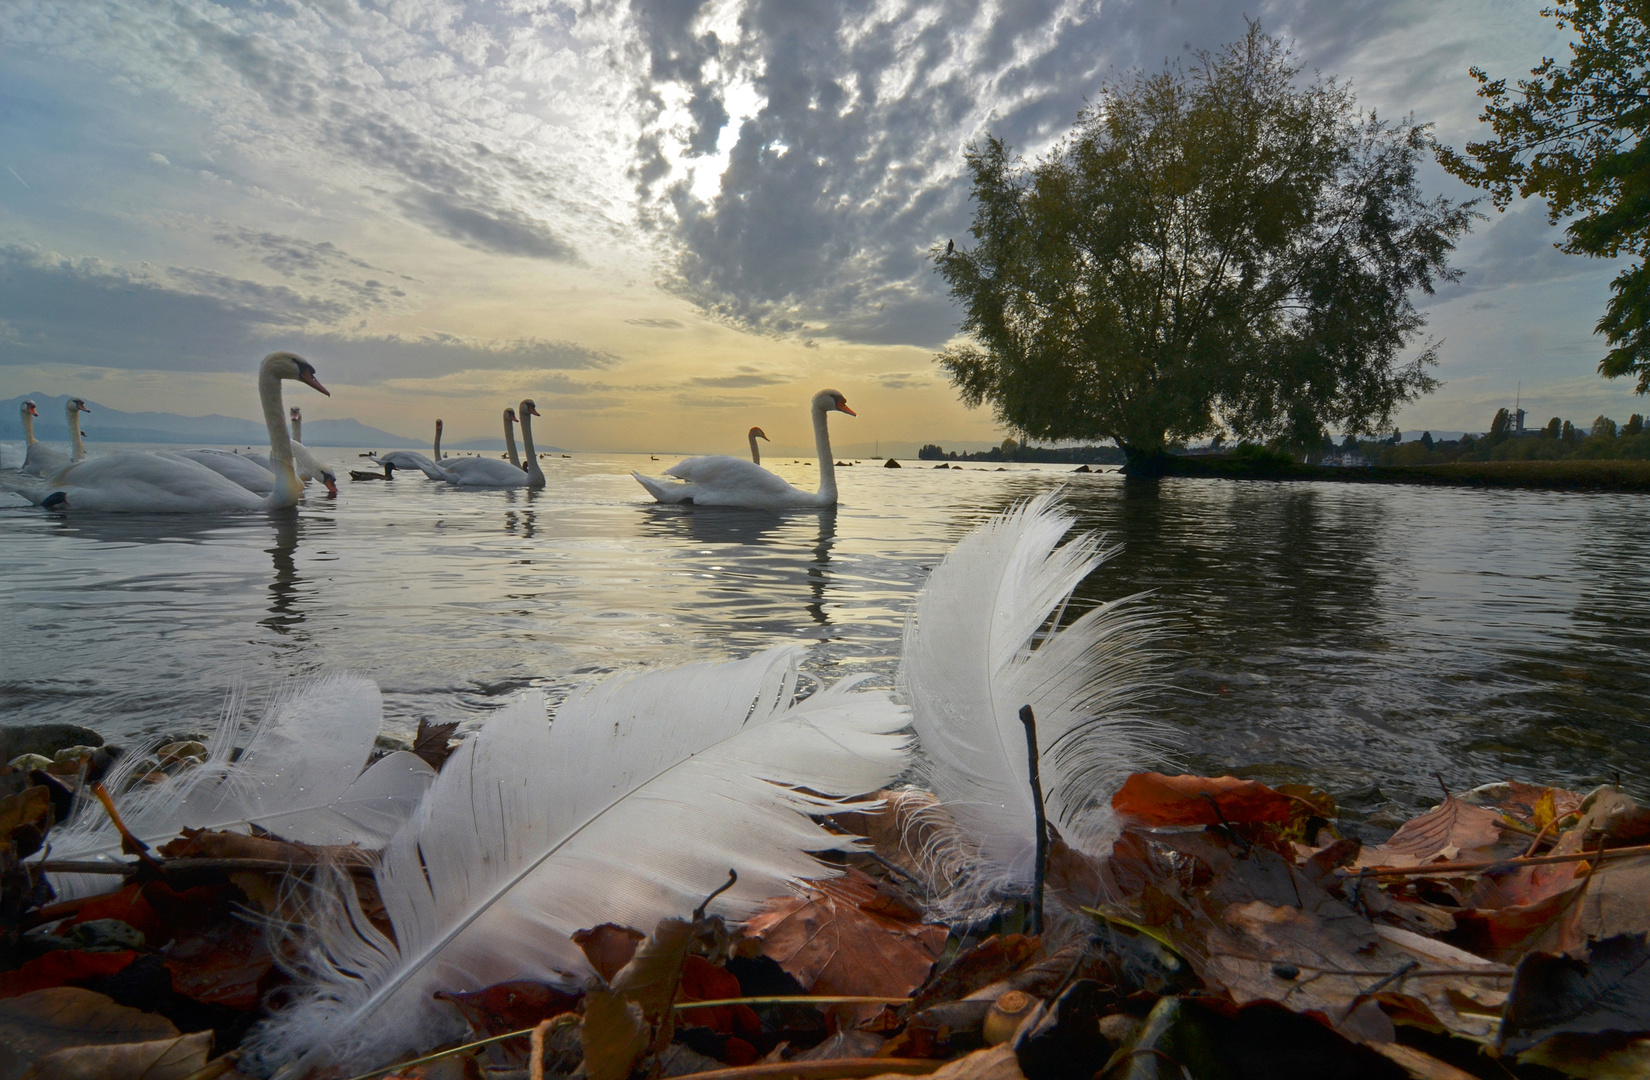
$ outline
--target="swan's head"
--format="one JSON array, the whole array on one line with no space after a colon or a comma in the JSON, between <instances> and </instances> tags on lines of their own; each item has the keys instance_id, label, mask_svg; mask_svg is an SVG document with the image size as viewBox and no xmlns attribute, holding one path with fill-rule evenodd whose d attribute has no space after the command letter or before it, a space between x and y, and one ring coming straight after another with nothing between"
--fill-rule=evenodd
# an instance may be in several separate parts
<instances>
[{"instance_id":1,"label":"swan's head","mask_svg":"<svg viewBox=\"0 0 1650 1080\"><path fill-rule=\"evenodd\" d=\"M38 417L39 413L36 403L31 400L27 400L22 403L22 410L25 415L32 417Z\"/></svg>"},{"instance_id":2,"label":"swan's head","mask_svg":"<svg viewBox=\"0 0 1650 1080\"><path fill-rule=\"evenodd\" d=\"M520 404L521 415L526 416L541 416L535 404L531 399L525 399Z\"/></svg>"},{"instance_id":3,"label":"swan's head","mask_svg":"<svg viewBox=\"0 0 1650 1080\"><path fill-rule=\"evenodd\" d=\"M335 474L330 471L325 471L321 473L320 478L324 486L328 493L329 498L336 498L338 494L338 489Z\"/></svg>"},{"instance_id":4,"label":"swan's head","mask_svg":"<svg viewBox=\"0 0 1650 1080\"><path fill-rule=\"evenodd\" d=\"M71 398L67 403L67 408L70 413L87 412L91 411L83 399L77 398Z\"/></svg>"},{"instance_id":5,"label":"swan's head","mask_svg":"<svg viewBox=\"0 0 1650 1080\"><path fill-rule=\"evenodd\" d=\"M266 357L262 365L262 372L273 375L277 379L290 380L302 382L326 396L330 396L330 392L318 380L314 366L292 352L275 352Z\"/></svg>"},{"instance_id":6,"label":"swan's head","mask_svg":"<svg viewBox=\"0 0 1650 1080\"><path fill-rule=\"evenodd\" d=\"M825 389L816 394L812 401L812 408L821 412L836 411L842 412L852 416L858 415L848 406L844 395L835 389Z\"/></svg>"},{"instance_id":7,"label":"swan's head","mask_svg":"<svg viewBox=\"0 0 1650 1080\"><path fill-rule=\"evenodd\" d=\"M516 410L512 407L505 407L503 414L504 420L509 423L513 423L517 422Z\"/></svg>"},{"instance_id":8,"label":"swan's head","mask_svg":"<svg viewBox=\"0 0 1650 1080\"><path fill-rule=\"evenodd\" d=\"M293 421L301 421L301 409L296 406L289 407L289 418Z\"/></svg>"},{"instance_id":9,"label":"swan's head","mask_svg":"<svg viewBox=\"0 0 1650 1080\"><path fill-rule=\"evenodd\" d=\"M770 441L763 431L760 427L752 427L748 433L748 437L755 438L759 438L765 441Z\"/></svg>"},{"instance_id":10,"label":"swan's head","mask_svg":"<svg viewBox=\"0 0 1650 1080\"><path fill-rule=\"evenodd\" d=\"M442 431L444 425L443 420L438 418L435 422L435 428L438 433Z\"/></svg>"}]
</instances>

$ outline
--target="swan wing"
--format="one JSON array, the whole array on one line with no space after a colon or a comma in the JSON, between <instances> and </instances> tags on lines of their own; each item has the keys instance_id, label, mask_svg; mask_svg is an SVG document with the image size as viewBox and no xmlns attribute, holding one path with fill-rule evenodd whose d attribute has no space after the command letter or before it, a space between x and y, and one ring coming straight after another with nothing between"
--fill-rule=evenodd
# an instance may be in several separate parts
<instances>
[{"instance_id":1,"label":"swan wing","mask_svg":"<svg viewBox=\"0 0 1650 1080\"><path fill-rule=\"evenodd\" d=\"M386 465L399 469L413 469L424 473L429 479L445 481L448 477L445 471L428 457L416 451L404 450L396 450L367 459L381 466Z\"/></svg>"},{"instance_id":2,"label":"swan wing","mask_svg":"<svg viewBox=\"0 0 1650 1080\"><path fill-rule=\"evenodd\" d=\"M275 482L274 475L269 469L244 456L218 450L198 449L174 452L168 455L191 460L230 480L249 491L265 496L273 491Z\"/></svg>"},{"instance_id":3,"label":"swan wing","mask_svg":"<svg viewBox=\"0 0 1650 1080\"><path fill-rule=\"evenodd\" d=\"M23 465L20 471L27 475L45 477L53 476L72 463L70 455L38 441L28 447Z\"/></svg>"},{"instance_id":4,"label":"swan wing","mask_svg":"<svg viewBox=\"0 0 1650 1080\"><path fill-rule=\"evenodd\" d=\"M696 484L703 493L733 492L774 496L787 496L804 493L769 470L746 459L729 456L714 455L689 458L666 470L667 474ZM702 497L696 496L696 502L704 501Z\"/></svg>"},{"instance_id":5,"label":"swan wing","mask_svg":"<svg viewBox=\"0 0 1650 1080\"><path fill-rule=\"evenodd\" d=\"M51 478L49 494L63 493L63 509L108 512L205 512L262 507L264 499L194 460L155 453L128 451L82 460Z\"/></svg>"},{"instance_id":6,"label":"swan wing","mask_svg":"<svg viewBox=\"0 0 1650 1080\"><path fill-rule=\"evenodd\" d=\"M451 482L461 486L512 487L526 486L529 481L528 473L504 460L492 458L459 458L444 462L444 468L451 478Z\"/></svg>"},{"instance_id":7,"label":"swan wing","mask_svg":"<svg viewBox=\"0 0 1650 1080\"><path fill-rule=\"evenodd\" d=\"M695 493L695 486L687 483L674 483L643 475L633 470L632 475L658 502L668 504L678 504L692 501Z\"/></svg>"}]
</instances>

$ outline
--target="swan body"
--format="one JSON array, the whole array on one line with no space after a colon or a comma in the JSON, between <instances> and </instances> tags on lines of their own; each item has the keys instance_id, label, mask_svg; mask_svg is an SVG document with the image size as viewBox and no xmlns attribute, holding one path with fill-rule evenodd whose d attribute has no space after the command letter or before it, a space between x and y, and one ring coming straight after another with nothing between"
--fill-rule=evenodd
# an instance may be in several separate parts
<instances>
[{"instance_id":1,"label":"swan body","mask_svg":"<svg viewBox=\"0 0 1650 1080\"><path fill-rule=\"evenodd\" d=\"M417 468L430 478L461 487L513 488L518 487L537 489L545 487L545 478L539 465L531 432L530 417L540 415L531 399L526 399L518 405L527 469L505 460L479 457L450 458L433 461L411 451L396 451L370 459L378 463L400 468ZM513 437L509 424L517 415L506 409L505 420L507 440L513 450ZM441 427L438 420L437 443L438 448Z\"/></svg>"},{"instance_id":2,"label":"swan body","mask_svg":"<svg viewBox=\"0 0 1650 1080\"><path fill-rule=\"evenodd\" d=\"M396 450L387 453L369 456L368 460L388 469L415 470L424 473L429 479L440 480L446 479L431 459L416 451Z\"/></svg>"},{"instance_id":3,"label":"swan body","mask_svg":"<svg viewBox=\"0 0 1650 1080\"><path fill-rule=\"evenodd\" d=\"M336 475L332 468L320 460L303 445L301 437L302 415L299 406L292 406L289 411L291 437L295 469L299 477L306 482L313 480L321 482L327 489L329 496L337 496Z\"/></svg>"},{"instance_id":4,"label":"swan body","mask_svg":"<svg viewBox=\"0 0 1650 1080\"><path fill-rule=\"evenodd\" d=\"M294 471L292 445L281 408L281 380L300 380L326 395L330 393L318 382L313 366L293 353L279 352L268 355L260 366L259 391L270 439L274 483L269 493L262 497L195 460L172 453L125 451L76 462L43 482L7 481L5 487L46 508L80 512L205 513L241 509L276 509L295 505L302 494L302 484Z\"/></svg>"},{"instance_id":5,"label":"swan body","mask_svg":"<svg viewBox=\"0 0 1650 1080\"><path fill-rule=\"evenodd\" d=\"M752 461L721 455L698 456L683 460L665 472L682 483L673 483L632 472L634 477L661 503L690 503L694 505L769 509L833 506L837 503L835 468L828 435L827 413L835 411L856 415L840 392L828 388L816 394L810 403L820 467L820 486L816 492L801 490ZM750 439L754 456L755 434Z\"/></svg>"},{"instance_id":6,"label":"swan body","mask_svg":"<svg viewBox=\"0 0 1650 1080\"><path fill-rule=\"evenodd\" d=\"M273 470L249 456L220 450L206 449L175 451L169 455L193 461L255 494L266 495L274 490L275 476Z\"/></svg>"}]
</instances>

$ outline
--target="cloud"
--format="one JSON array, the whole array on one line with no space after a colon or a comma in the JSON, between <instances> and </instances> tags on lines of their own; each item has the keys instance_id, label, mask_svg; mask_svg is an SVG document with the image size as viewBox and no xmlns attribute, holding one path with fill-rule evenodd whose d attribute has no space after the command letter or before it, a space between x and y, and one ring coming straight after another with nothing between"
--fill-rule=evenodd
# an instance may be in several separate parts
<instances>
[{"instance_id":1,"label":"cloud","mask_svg":"<svg viewBox=\"0 0 1650 1080\"><path fill-rule=\"evenodd\" d=\"M629 318L624 320L627 324L656 329L675 330L684 328L685 324L676 319L664 318Z\"/></svg>"},{"instance_id":2,"label":"cloud","mask_svg":"<svg viewBox=\"0 0 1650 1080\"><path fill-rule=\"evenodd\" d=\"M744 388L792 382L792 377L761 373L745 373L726 376L696 376L689 379L689 383L696 386L727 388Z\"/></svg>"},{"instance_id":3,"label":"cloud","mask_svg":"<svg viewBox=\"0 0 1650 1080\"><path fill-rule=\"evenodd\" d=\"M931 385L933 380L925 373L917 372L889 372L875 375L875 381L884 388L894 390L925 387Z\"/></svg>"},{"instance_id":4,"label":"cloud","mask_svg":"<svg viewBox=\"0 0 1650 1080\"><path fill-rule=\"evenodd\" d=\"M1479 293L1531 283L1546 283L1620 268L1613 261L1566 254L1553 246L1565 240L1562 227L1549 224L1545 208L1539 203L1523 202L1502 213L1491 213L1491 221L1461 247L1457 261L1464 271L1461 282L1440 287L1436 293L1440 303ZM1486 301L1476 301L1474 309Z\"/></svg>"},{"instance_id":5,"label":"cloud","mask_svg":"<svg viewBox=\"0 0 1650 1080\"><path fill-rule=\"evenodd\" d=\"M569 342L538 339L487 340L434 331L413 335L364 335L346 331L339 323L353 322L370 298L311 295L288 286L266 284L195 267L125 269L97 259L73 259L21 245L0 246L0 365L55 363L109 368L178 371L239 371L264 352L286 347L338 366L346 381L360 382L398 376L436 375L462 368L497 370L606 369L619 361L614 355Z\"/></svg>"},{"instance_id":6,"label":"cloud","mask_svg":"<svg viewBox=\"0 0 1650 1080\"><path fill-rule=\"evenodd\" d=\"M401 205L437 233L475 248L499 254L564 262L578 262L578 256L573 247L551 231L547 225L515 210L502 207L480 208L461 204L450 197L427 191L411 194L401 200Z\"/></svg>"}]
</instances>

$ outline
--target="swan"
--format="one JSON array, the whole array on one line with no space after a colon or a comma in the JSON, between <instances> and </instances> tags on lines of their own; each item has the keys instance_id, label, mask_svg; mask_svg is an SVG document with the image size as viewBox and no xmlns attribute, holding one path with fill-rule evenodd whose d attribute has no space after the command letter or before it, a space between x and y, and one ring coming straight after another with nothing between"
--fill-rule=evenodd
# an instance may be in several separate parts
<instances>
[{"instance_id":1,"label":"swan","mask_svg":"<svg viewBox=\"0 0 1650 1080\"><path fill-rule=\"evenodd\" d=\"M396 450L384 454L368 455L368 460L387 469L417 470L434 480L446 480L445 476L438 472L433 460L416 451ZM438 418L435 422L435 436L433 450L436 460L440 459L440 441L444 422Z\"/></svg>"},{"instance_id":2,"label":"swan","mask_svg":"<svg viewBox=\"0 0 1650 1080\"><path fill-rule=\"evenodd\" d=\"M80 411L90 411L83 399L76 397L66 401L66 418L71 441L71 454L66 454L36 439L33 432L33 419L38 416L37 405L31 400L23 402L20 408L26 443L26 456L20 471L29 476L51 477L72 464L84 459L85 453L78 417Z\"/></svg>"},{"instance_id":3,"label":"swan","mask_svg":"<svg viewBox=\"0 0 1650 1080\"><path fill-rule=\"evenodd\" d=\"M296 379L329 396L310 363L287 351L267 355L260 366L259 394L269 434L275 482L269 495L263 498L195 461L174 454L127 451L113 453L72 464L46 481L25 484L13 481L0 484L46 508L75 511L197 513L237 509L282 508L296 505L303 488L293 468L292 446L282 409L280 381Z\"/></svg>"},{"instance_id":4,"label":"swan","mask_svg":"<svg viewBox=\"0 0 1650 1080\"><path fill-rule=\"evenodd\" d=\"M728 456L701 456L689 458L666 470L666 474L685 482L673 483L631 473L659 502L766 509L830 506L837 504L835 468L829 442L827 413L835 411L856 415L840 392L828 388L815 395L810 404L820 468L820 486L816 492L802 491L755 463Z\"/></svg>"},{"instance_id":5,"label":"swan","mask_svg":"<svg viewBox=\"0 0 1650 1080\"><path fill-rule=\"evenodd\" d=\"M748 433L748 437L752 458L753 464L760 464L760 454L759 449L756 444L756 440L759 438L765 441L770 441L760 427L753 426Z\"/></svg>"},{"instance_id":6,"label":"swan","mask_svg":"<svg viewBox=\"0 0 1650 1080\"><path fill-rule=\"evenodd\" d=\"M503 413L505 438L508 462L519 468L525 468L521 463L518 453L513 431L513 426L516 421L516 414L514 408L506 407Z\"/></svg>"},{"instance_id":7,"label":"swan","mask_svg":"<svg viewBox=\"0 0 1650 1080\"><path fill-rule=\"evenodd\" d=\"M448 483L464 487L526 487L535 489L545 487L545 480L535 452L530 429L530 416L540 415L531 399L520 402L520 418L527 468L525 473L520 466L501 459L483 458L450 458L436 462L433 467ZM507 441L513 445L511 422L517 418L513 410L505 410L504 421Z\"/></svg>"},{"instance_id":8,"label":"swan","mask_svg":"<svg viewBox=\"0 0 1650 1080\"><path fill-rule=\"evenodd\" d=\"M318 459L301 441L301 409L294 405L289 411L293 458L296 472L302 481L316 480L322 483L331 497L337 496L336 476L331 467Z\"/></svg>"}]
</instances>

